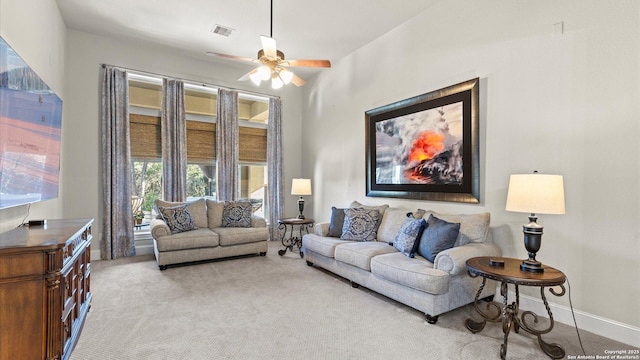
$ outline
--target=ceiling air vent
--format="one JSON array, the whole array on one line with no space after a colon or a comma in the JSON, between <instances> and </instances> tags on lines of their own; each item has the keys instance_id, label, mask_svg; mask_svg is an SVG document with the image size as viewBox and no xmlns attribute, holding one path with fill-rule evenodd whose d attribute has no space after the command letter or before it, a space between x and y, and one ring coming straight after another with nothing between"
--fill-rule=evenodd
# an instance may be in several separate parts
<instances>
[{"instance_id":1,"label":"ceiling air vent","mask_svg":"<svg viewBox=\"0 0 640 360\"><path fill-rule=\"evenodd\" d=\"M212 29L212 33L227 37L235 30L233 29L222 25L216 24L214 28Z\"/></svg>"}]
</instances>

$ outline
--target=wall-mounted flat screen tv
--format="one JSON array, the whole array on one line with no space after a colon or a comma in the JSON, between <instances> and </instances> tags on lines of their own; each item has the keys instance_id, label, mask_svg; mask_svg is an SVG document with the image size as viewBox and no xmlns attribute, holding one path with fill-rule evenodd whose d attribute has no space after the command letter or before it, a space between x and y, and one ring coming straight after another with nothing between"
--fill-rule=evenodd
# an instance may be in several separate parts
<instances>
[{"instance_id":1,"label":"wall-mounted flat screen tv","mask_svg":"<svg viewBox=\"0 0 640 360\"><path fill-rule=\"evenodd\" d=\"M62 101L7 43L4 39L0 36L0 209L58 198L60 163Z\"/></svg>"}]
</instances>

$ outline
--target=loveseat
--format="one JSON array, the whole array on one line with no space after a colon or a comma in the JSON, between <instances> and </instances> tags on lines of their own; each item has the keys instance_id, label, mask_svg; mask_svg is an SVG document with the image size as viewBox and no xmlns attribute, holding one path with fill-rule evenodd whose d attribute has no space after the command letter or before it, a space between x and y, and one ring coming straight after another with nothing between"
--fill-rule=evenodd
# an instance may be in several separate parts
<instances>
[{"instance_id":1,"label":"loveseat","mask_svg":"<svg viewBox=\"0 0 640 360\"><path fill-rule=\"evenodd\" d=\"M378 206L366 206L354 201L348 208L340 209L332 208L331 223L317 223L314 228L314 233L304 235L302 240L304 256L308 265L322 268L349 280L353 287L363 286L420 311L424 313L428 322L434 325L441 314L473 302L482 282L480 278L473 278L467 274L466 260L478 256L501 256L501 250L492 242L489 213L462 215L442 214L430 211L390 208L386 205ZM379 213L373 234L368 233L369 241L363 241L358 232L364 233L374 219L362 220L362 210ZM496 289L496 283L489 279L481 291L480 298L492 298ZM438 239L447 237L448 245ZM417 224L423 229L415 232ZM341 224L340 215L345 217ZM353 216L350 222L348 212Z\"/></svg>"},{"instance_id":2,"label":"loveseat","mask_svg":"<svg viewBox=\"0 0 640 360\"><path fill-rule=\"evenodd\" d=\"M191 202L184 202L180 203L157 200L155 206L160 218L153 219L150 224L150 229L153 240L155 257L160 270L165 270L168 265L243 255L254 254L266 255L268 246L269 232L264 219L260 217L253 215L251 203L247 202L219 202L207 199L201 199Z\"/></svg>"}]
</instances>

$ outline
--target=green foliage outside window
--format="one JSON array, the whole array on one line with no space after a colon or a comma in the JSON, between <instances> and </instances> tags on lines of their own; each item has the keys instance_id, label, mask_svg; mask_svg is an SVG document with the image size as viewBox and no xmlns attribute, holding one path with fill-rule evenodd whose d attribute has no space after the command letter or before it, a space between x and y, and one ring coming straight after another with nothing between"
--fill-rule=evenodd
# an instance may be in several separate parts
<instances>
[{"instance_id":1,"label":"green foliage outside window","mask_svg":"<svg viewBox=\"0 0 640 360\"><path fill-rule=\"evenodd\" d=\"M135 195L143 197L142 210L149 213L153 207L155 200L162 198L162 164L159 162L134 161L134 173ZM203 172L199 165L189 164L187 168L187 195L190 197L199 197L215 195L215 180L207 177Z\"/></svg>"}]
</instances>

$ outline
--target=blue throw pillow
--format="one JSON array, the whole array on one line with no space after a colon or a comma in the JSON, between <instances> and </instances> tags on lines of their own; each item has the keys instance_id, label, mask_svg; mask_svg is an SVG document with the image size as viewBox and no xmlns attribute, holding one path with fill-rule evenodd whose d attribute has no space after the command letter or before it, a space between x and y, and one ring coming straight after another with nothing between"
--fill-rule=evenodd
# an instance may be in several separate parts
<instances>
[{"instance_id":1,"label":"blue throw pillow","mask_svg":"<svg viewBox=\"0 0 640 360\"><path fill-rule=\"evenodd\" d=\"M407 220L403 223L395 237L393 242L393 246L402 253L408 257L413 258L416 250L416 245L426 225L425 219L414 219L412 215L408 214Z\"/></svg>"},{"instance_id":2,"label":"blue throw pillow","mask_svg":"<svg viewBox=\"0 0 640 360\"><path fill-rule=\"evenodd\" d=\"M345 210L345 217L342 232L340 239L344 240L359 241L375 241L377 236L378 222L380 215L379 211L362 208L349 208Z\"/></svg>"},{"instance_id":3,"label":"blue throw pillow","mask_svg":"<svg viewBox=\"0 0 640 360\"><path fill-rule=\"evenodd\" d=\"M344 223L345 213L345 209L341 208L332 207L332 212L330 221L328 235L326 236L340 238L342 234L342 231Z\"/></svg>"},{"instance_id":4,"label":"blue throw pillow","mask_svg":"<svg viewBox=\"0 0 640 360\"><path fill-rule=\"evenodd\" d=\"M453 247L457 239L460 227L460 223L450 223L440 219L430 214L426 227L421 236L417 251L419 255L425 258L431 262L434 262L435 258L439 252Z\"/></svg>"}]
</instances>

